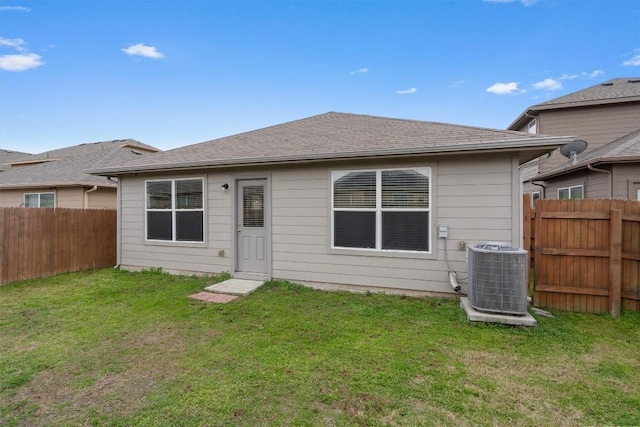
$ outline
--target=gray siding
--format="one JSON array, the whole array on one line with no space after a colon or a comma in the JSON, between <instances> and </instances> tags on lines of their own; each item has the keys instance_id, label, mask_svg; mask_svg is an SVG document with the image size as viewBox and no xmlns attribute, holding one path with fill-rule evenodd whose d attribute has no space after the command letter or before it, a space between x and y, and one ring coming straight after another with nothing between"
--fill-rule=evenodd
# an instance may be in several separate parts
<instances>
[{"instance_id":1,"label":"gray siding","mask_svg":"<svg viewBox=\"0 0 640 427\"><path fill-rule=\"evenodd\" d=\"M539 114L538 132L551 135L576 135L578 139L586 140L589 145L586 150L590 151L638 129L640 121L640 103L630 103L629 104L609 105L584 108L575 108L563 110L544 111ZM566 159L557 153L554 159L540 166L541 172L546 172L564 163Z\"/></svg>"},{"instance_id":2,"label":"gray siding","mask_svg":"<svg viewBox=\"0 0 640 427\"><path fill-rule=\"evenodd\" d=\"M614 197L624 199L637 199L637 190L640 189L640 163L630 163L628 164L618 164L614 166Z\"/></svg>"},{"instance_id":3,"label":"gray siding","mask_svg":"<svg viewBox=\"0 0 640 427\"><path fill-rule=\"evenodd\" d=\"M637 195L637 189L640 188L640 163L632 163L628 164L604 165L598 165L598 169L600 169L612 171L613 187L613 193L610 188L609 175L605 173L584 169L568 174L546 179L547 186L545 192L545 198L552 199L557 199L557 191L559 188L577 185L584 185L585 189L585 198L596 199L606 198L629 199L634 199Z\"/></svg>"},{"instance_id":4,"label":"gray siding","mask_svg":"<svg viewBox=\"0 0 640 427\"><path fill-rule=\"evenodd\" d=\"M229 175L216 175L203 172L192 172L187 175L181 174L127 176L121 178L121 208L120 212L121 242L119 263L126 268L162 268L168 271L179 271L203 273L217 273L230 270L231 192L221 192L221 184L231 181ZM145 179L178 178L182 177L204 177L207 194L207 202L205 214L209 219L205 225L206 241L202 244L189 244L145 242L145 212L144 208L145 188ZM224 257L217 256L220 250L224 251Z\"/></svg>"},{"instance_id":5,"label":"gray siding","mask_svg":"<svg viewBox=\"0 0 640 427\"><path fill-rule=\"evenodd\" d=\"M329 284L427 292L450 292L445 259L444 240L435 238L437 225L448 225L449 233L447 251L451 266L462 275L466 275L466 251L458 248L460 241L470 245L482 240L501 240L519 244L519 205L520 196L513 191L518 187L517 162L508 154L468 157L460 156L377 162L284 167L241 171L255 176L262 171L271 178L272 216L272 277L321 285ZM331 249L330 245L331 225L330 174L332 170L367 169L427 166L432 168L432 254L385 253ZM220 191L220 185L242 175L218 169L199 174L194 172L188 176L205 176L207 184L207 240L204 245L183 246L144 242L144 181L160 176L127 176L122 180L121 239L121 264L130 268L161 267L166 270L211 273L233 270L232 238L236 235L232 230L234 191ZM220 249L225 250L225 257L217 257ZM171 179L177 175L165 175Z\"/></svg>"}]
</instances>

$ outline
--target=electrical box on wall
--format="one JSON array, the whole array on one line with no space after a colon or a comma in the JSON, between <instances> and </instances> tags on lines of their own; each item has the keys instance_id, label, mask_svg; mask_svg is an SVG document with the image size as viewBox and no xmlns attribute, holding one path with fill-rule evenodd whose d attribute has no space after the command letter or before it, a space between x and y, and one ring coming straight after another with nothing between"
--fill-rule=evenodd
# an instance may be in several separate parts
<instances>
[{"instance_id":1,"label":"electrical box on wall","mask_svg":"<svg viewBox=\"0 0 640 427\"><path fill-rule=\"evenodd\" d=\"M438 237L440 238L444 238L444 239L448 238L448 227L445 225L439 225L438 228Z\"/></svg>"}]
</instances>

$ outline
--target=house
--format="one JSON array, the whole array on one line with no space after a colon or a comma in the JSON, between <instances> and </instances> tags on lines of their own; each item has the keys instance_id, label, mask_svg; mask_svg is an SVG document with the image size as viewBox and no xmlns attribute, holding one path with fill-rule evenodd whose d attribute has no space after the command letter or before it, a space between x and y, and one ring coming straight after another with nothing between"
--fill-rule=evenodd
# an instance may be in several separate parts
<instances>
[{"instance_id":1,"label":"house","mask_svg":"<svg viewBox=\"0 0 640 427\"><path fill-rule=\"evenodd\" d=\"M507 129L528 132L561 135L575 135L577 139L586 141L588 146L585 152L578 155L578 159L622 137L640 129L640 78L616 78L528 108ZM550 173L551 171L562 172L573 162L556 152L554 158L523 169L524 191L532 193L535 198L542 196L546 198L562 198L566 196L576 198L590 198L611 197L634 198L632 193L613 192L609 195L601 190L599 180L583 181L578 182L571 176L564 173ZM624 168L628 179L635 180L640 178L640 169L627 163ZM614 163L607 163L609 172L614 173L613 168Z\"/></svg>"},{"instance_id":2,"label":"house","mask_svg":"<svg viewBox=\"0 0 640 427\"><path fill-rule=\"evenodd\" d=\"M84 144L16 158L5 163L5 171L0 174L0 207L55 207L78 208L97 208L116 209L117 184L114 180L85 173L84 169L125 161L158 151L158 149L130 139Z\"/></svg>"},{"instance_id":3,"label":"house","mask_svg":"<svg viewBox=\"0 0 640 427\"><path fill-rule=\"evenodd\" d=\"M573 137L556 137L446 124L330 112L316 116L164 152L92 171L101 176L118 177L118 264L127 269L161 268L169 272L208 273L230 272L236 278L292 280L314 286L422 294L451 292L447 265L459 273L466 271L466 246L484 240L499 240L521 245L521 220L520 165L571 141Z\"/></svg>"},{"instance_id":4,"label":"house","mask_svg":"<svg viewBox=\"0 0 640 427\"><path fill-rule=\"evenodd\" d=\"M635 131L599 148L578 156L575 163L570 161L547 172L539 174L536 178L534 184L544 184L544 192L552 198L566 199L571 198L584 198L584 189L588 189L588 198L611 198L640 200L640 129Z\"/></svg>"}]
</instances>

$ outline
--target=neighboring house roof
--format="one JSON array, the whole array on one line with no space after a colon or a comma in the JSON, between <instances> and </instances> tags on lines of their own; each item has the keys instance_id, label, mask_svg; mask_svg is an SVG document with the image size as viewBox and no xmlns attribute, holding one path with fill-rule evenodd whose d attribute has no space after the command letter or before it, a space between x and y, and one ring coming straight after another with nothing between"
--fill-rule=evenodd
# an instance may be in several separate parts
<instances>
[{"instance_id":1,"label":"neighboring house roof","mask_svg":"<svg viewBox=\"0 0 640 427\"><path fill-rule=\"evenodd\" d=\"M497 149L522 151L522 164L570 141L574 137L555 137L518 132L412 120L396 119L362 115L329 112L324 114L163 152L111 167L93 169L91 173L106 175L142 171L151 171L185 169L197 167L216 167L263 164L270 163L308 162L335 159L348 159L395 155L440 154L456 152L474 152Z\"/></svg>"},{"instance_id":2,"label":"neighboring house roof","mask_svg":"<svg viewBox=\"0 0 640 427\"><path fill-rule=\"evenodd\" d=\"M0 149L0 172L1 172L10 168L10 163L17 161L24 160L33 155L28 153L13 151L2 149Z\"/></svg>"},{"instance_id":3,"label":"neighboring house roof","mask_svg":"<svg viewBox=\"0 0 640 427\"><path fill-rule=\"evenodd\" d=\"M538 115L540 111L600 105L617 103L640 102L640 78L616 78L548 101L530 107L521 114L507 129L519 129L534 116Z\"/></svg>"},{"instance_id":4,"label":"neighboring house roof","mask_svg":"<svg viewBox=\"0 0 640 427\"><path fill-rule=\"evenodd\" d=\"M91 153L97 153L116 148L127 148L145 153L151 153L158 152L158 149L133 139L124 139L120 140L116 140L81 144L52 150L37 154L32 155L22 161L11 162L15 165L25 165L33 163L39 163L84 155Z\"/></svg>"},{"instance_id":5,"label":"neighboring house roof","mask_svg":"<svg viewBox=\"0 0 640 427\"><path fill-rule=\"evenodd\" d=\"M104 177L87 174L84 170L94 167L101 167L117 163L121 163L139 157L149 151L142 152L115 144L107 144L112 148L95 150L76 150L81 153L75 156L16 168L7 171L0 174L0 188L20 188L42 186L52 187L50 186L98 185L102 187L116 187L116 183Z\"/></svg>"},{"instance_id":6,"label":"neighboring house roof","mask_svg":"<svg viewBox=\"0 0 640 427\"><path fill-rule=\"evenodd\" d=\"M608 163L617 163L640 162L640 129L635 131L583 155L578 156L578 160L576 164L572 164L570 160L566 163L556 168L542 174L536 175L535 180L540 180L568 173L585 168L589 165Z\"/></svg>"}]
</instances>

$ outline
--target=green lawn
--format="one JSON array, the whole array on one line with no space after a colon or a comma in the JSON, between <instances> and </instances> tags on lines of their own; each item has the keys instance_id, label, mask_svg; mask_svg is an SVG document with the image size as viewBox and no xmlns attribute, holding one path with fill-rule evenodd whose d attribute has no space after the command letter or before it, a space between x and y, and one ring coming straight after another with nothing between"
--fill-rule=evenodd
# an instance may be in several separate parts
<instances>
[{"instance_id":1,"label":"green lawn","mask_svg":"<svg viewBox=\"0 0 640 427\"><path fill-rule=\"evenodd\" d=\"M0 425L244 426L499 425L640 425L640 314L625 313L617 320L606 315L555 313L555 318L538 318L539 325L533 329L470 323L454 300L318 291L283 282L270 282L252 294L225 305L199 302L187 297L213 280L149 272L135 273L106 269L0 286Z\"/></svg>"}]
</instances>

